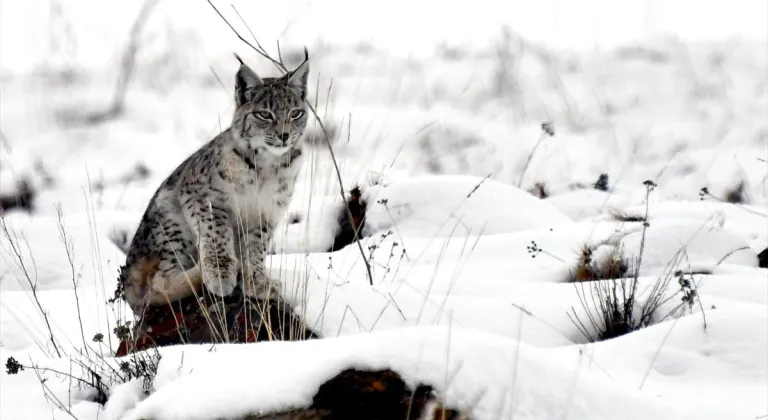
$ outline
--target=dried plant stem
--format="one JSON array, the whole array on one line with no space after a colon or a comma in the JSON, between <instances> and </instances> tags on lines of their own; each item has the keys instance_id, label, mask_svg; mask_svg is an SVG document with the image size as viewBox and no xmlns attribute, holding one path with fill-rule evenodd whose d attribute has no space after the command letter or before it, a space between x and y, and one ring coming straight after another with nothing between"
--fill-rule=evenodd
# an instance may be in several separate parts
<instances>
[{"instance_id":1,"label":"dried plant stem","mask_svg":"<svg viewBox=\"0 0 768 420\"><path fill-rule=\"evenodd\" d=\"M0 229L6 239L19 267L23 273L32 293L32 297L38 309L42 316L49 334L49 339L53 346L58 357L63 357L55 340L48 314L43 307L39 299L37 292L37 281L33 280L25 263L19 246L18 239L15 234L12 234L8 226L4 217L0 217Z\"/></svg>"},{"instance_id":2,"label":"dried plant stem","mask_svg":"<svg viewBox=\"0 0 768 420\"><path fill-rule=\"evenodd\" d=\"M66 229L64 225L64 216L60 205L56 205L55 207L57 219L57 225L60 239L64 246L67 259L70 268L77 313L80 328L81 338L86 356L88 356L88 345L85 338L84 332L82 315L78 291L77 275L74 264L74 246L72 242L68 237L66 233Z\"/></svg>"},{"instance_id":3,"label":"dried plant stem","mask_svg":"<svg viewBox=\"0 0 768 420\"><path fill-rule=\"evenodd\" d=\"M546 133L542 132L539 137L534 147L528 156L525 164L518 180L517 187L521 187L524 177L531 162L534 155L544 139L547 135Z\"/></svg>"}]
</instances>

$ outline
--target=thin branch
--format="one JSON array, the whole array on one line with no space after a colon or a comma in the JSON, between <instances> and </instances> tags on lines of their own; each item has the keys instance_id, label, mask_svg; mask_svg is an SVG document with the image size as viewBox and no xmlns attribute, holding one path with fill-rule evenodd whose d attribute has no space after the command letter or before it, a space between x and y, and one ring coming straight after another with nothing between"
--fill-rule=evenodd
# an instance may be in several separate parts
<instances>
[{"instance_id":1,"label":"thin branch","mask_svg":"<svg viewBox=\"0 0 768 420\"><path fill-rule=\"evenodd\" d=\"M261 46L257 47L252 44L241 35L223 15L210 0L207 0L208 3L233 32L239 39L260 55L270 61L277 66L285 71L288 71L283 64L271 58L265 50Z\"/></svg>"},{"instance_id":2,"label":"thin branch","mask_svg":"<svg viewBox=\"0 0 768 420\"><path fill-rule=\"evenodd\" d=\"M49 335L50 340L58 357L62 356L58 346L55 340L51 325L49 319L48 314L44 309L37 294L37 281L33 281L26 266L18 244L12 236L4 217L0 217L0 228L4 236L8 239L8 243L12 252L18 263L30 288L33 299L45 322Z\"/></svg>"},{"instance_id":3,"label":"thin branch","mask_svg":"<svg viewBox=\"0 0 768 420\"><path fill-rule=\"evenodd\" d=\"M539 137L534 147L531 151L528 156L525 164L518 180L517 187L521 187L526 173L534 155L546 136L549 135L545 132L542 132Z\"/></svg>"},{"instance_id":4,"label":"thin branch","mask_svg":"<svg viewBox=\"0 0 768 420\"><path fill-rule=\"evenodd\" d=\"M71 272L71 277L73 285L73 292L74 294L82 341L86 355L88 357L88 346L84 334L83 322L78 292L77 276L74 264L74 246L71 240L67 236L64 224L64 216L60 205L55 205L55 209L57 218L57 225L60 239L64 246L66 255Z\"/></svg>"},{"instance_id":5,"label":"thin branch","mask_svg":"<svg viewBox=\"0 0 768 420\"><path fill-rule=\"evenodd\" d=\"M280 53L279 42L278 45L278 60L273 60L259 42L253 31L252 31L250 27L233 4L231 4L232 9L234 10L240 20L249 32L260 51L257 50L261 55L265 57L269 60L277 67L284 72L287 72L287 68L283 64L282 56Z\"/></svg>"},{"instance_id":6,"label":"thin branch","mask_svg":"<svg viewBox=\"0 0 768 420\"><path fill-rule=\"evenodd\" d=\"M309 101L305 101L312 113L321 129L332 161L339 186L339 191L347 213L348 220L353 220L353 216L349 207L346 203L346 193L344 189L343 182L337 160L330 141L328 132L316 110ZM354 242L356 242L361 256L364 262L370 286L373 286L373 278L371 266L369 261L366 257L360 240ZM355 237L359 234L356 227Z\"/></svg>"}]
</instances>

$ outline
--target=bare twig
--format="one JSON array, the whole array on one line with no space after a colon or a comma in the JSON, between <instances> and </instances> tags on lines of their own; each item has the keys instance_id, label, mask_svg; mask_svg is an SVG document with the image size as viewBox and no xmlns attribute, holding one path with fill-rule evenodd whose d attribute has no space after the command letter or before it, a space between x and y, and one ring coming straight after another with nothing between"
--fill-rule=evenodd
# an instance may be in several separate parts
<instances>
[{"instance_id":1,"label":"bare twig","mask_svg":"<svg viewBox=\"0 0 768 420\"><path fill-rule=\"evenodd\" d=\"M543 141L546 136L548 136L548 132L542 131L534 147L531 151L528 156L525 164L518 180L517 186L521 188L524 177L531 162L535 153Z\"/></svg>"},{"instance_id":2,"label":"bare twig","mask_svg":"<svg viewBox=\"0 0 768 420\"><path fill-rule=\"evenodd\" d=\"M323 133L324 140L327 147L332 161L339 186L340 195L343 203L346 203L346 192L345 192L339 166L331 144L328 132L316 110L308 100L306 103L315 118ZM371 286L373 285L373 277L370 263L366 257L361 243L358 239L356 241L359 251L365 265L368 278ZM346 204L345 206L349 220L353 220L353 216L349 207ZM356 238L359 232L356 231L355 234Z\"/></svg>"},{"instance_id":3,"label":"bare twig","mask_svg":"<svg viewBox=\"0 0 768 420\"><path fill-rule=\"evenodd\" d=\"M0 229L3 235L7 240L9 247L15 258L29 286L34 301L45 322L49 335L50 340L58 357L62 356L58 345L55 340L51 325L49 319L48 314L43 307L39 299L37 292L37 279L33 280L25 263L18 243L18 239L15 234L12 234L4 217L0 217Z\"/></svg>"},{"instance_id":4,"label":"bare twig","mask_svg":"<svg viewBox=\"0 0 768 420\"><path fill-rule=\"evenodd\" d=\"M231 4L231 6L237 15L240 20L249 32L258 48L257 52L264 57L269 60L279 69L284 72L287 72L287 68L283 64L282 56L280 53L279 42L278 45L278 60L273 60L259 42L253 31L241 15L235 6ZM216 9L211 3L209 0L209 4ZM232 28L231 24L229 28Z\"/></svg>"},{"instance_id":5,"label":"bare twig","mask_svg":"<svg viewBox=\"0 0 768 420\"><path fill-rule=\"evenodd\" d=\"M467 195L466 198L470 198L479 188L491 175L492 177L492 173L490 173L484 177Z\"/></svg>"},{"instance_id":6,"label":"bare twig","mask_svg":"<svg viewBox=\"0 0 768 420\"><path fill-rule=\"evenodd\" d=\"M59 237L64 246L67 259L70 267L73 286L73 291L75 298L76 307L79 323L82 341L86 355L88 357L88 346L84 334L83 322L78 292L77 274L75 270L74 261L74 245L70 239L68 238L64 224L64 216L60 205L55 205Z\"/></svg>"},{"instance_id":7,"label":"bare twig","mask_svg":"<svg viewBox=\"0 0 768 420\"><path fill-rule=\"evenodd\" d=\"M129 41L123 54L120 74L116 83L112 103L110 107L105 111L92 115L88 117L88 122L95 123L103 122L118 117L123 111L128 87L132 79L135 68L136 56L140 46L140 40L142 32L152 12L160 0L145 0L138 14L131 27L129 34Z\"/></svg>"},{"instance_id":8,"label":"bare twig","mask_svg":"<svg viewBox=\"0 0 768 420\"><path fill-rule=\"evenodd\" d=\"M239 39L260 55L266 59L270 61L283 71L287 71L284 65L280 62L271 58L264 48L257 42L258 47L252 44L241 35L223 15L210 0L207 0L208 3ZM235 12L240 16L236 9L235 8Z\"/></svg>"},{"instance_id":9,"label":"bare twig","mask_svg":"<svg viewBox=\"0 0 768 420\"><path fill-rule=\"evenodd\" d=\"M79 420L71 411L71 407L65 406L63 402L56 396L47 384L46 379L42 377L39 371L35 369L33 369L38 380L43 390L43 394L46 399L50 402L52 402L55 406L63 411L75 420Z\"/></svg>"}]
</instances>

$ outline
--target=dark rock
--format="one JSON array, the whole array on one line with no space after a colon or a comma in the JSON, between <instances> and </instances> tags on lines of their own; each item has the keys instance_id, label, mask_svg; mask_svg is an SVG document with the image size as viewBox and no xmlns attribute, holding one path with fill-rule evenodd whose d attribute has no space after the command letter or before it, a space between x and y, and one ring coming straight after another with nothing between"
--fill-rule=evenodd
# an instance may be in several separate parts
<instances>
[{"instance_id":1,"label":"dark rock","mask_svg":"<svg viewBox=\"0 0 768 420\"><path fill-rule=\"evenodd\" d=\"M343 248L357 241L360 237L360 233L364 227L367 204L362 198L362 192L360 186L355 186L350 192L350 196L340 211L338 217L339 230L335 236L333 246L326 252L332 252Z\"/></svg>"},{"instance_id":2,"label":"dark rock","mask_svg":"<svg viewBox=\"0 0 768 420\"><path fill-rule=\"evenodd\" d=\"M608 191L609 185L609 179L608 175L603 173L599 175L598 180L593 184L593 188L597 190L604 191Z\"/></svg>"},{"instance_id":3,"label":"dark rock","mask_svg":"<svg viewBox=\"0 0 768 420\"><path fill-rule=\"evenodd\" d=\"M182 344L218 343L239 343L265 341L296 341L317 338L316 334L307 328L304 323L282 299L266 300L245 298L238 287L232 295L222 298L212 295L204 289L199 299L192 296L170 304L151 307L142 315L137 318L131 333L132 338L122 341L116 353L117 357L150 348Z\"/></svg>"},{"instance_id":4,"label":"dark rock","mask_svg":"<svg viewBox=\"0 0 768 420\"><path fill-rule=\"evenodd\" d=\"M450 420L469 419L466 415L438 404L429 405L437 400L430 385L420 384L413 390L408 387L398 373L388 369L371 371L354 369L346 369L320 386L309 408L271 414L246 416L240 420L345 420L349 419L368 420L395 420L418 419Z\"/></svg>"},{"instance_id":5,"label":"dark rock","mask_svg":"<svg viewBox=\"0 0 768 420\"><path fill-rule=\"evenodd\" d=\"M17 192L0 195L0 215L10 210L16 209L26 211L30 213L34 210L34 199L36 198L37 192L34 190L29 181L23 180L18 183Z\"/></svg>"}]
</instances>

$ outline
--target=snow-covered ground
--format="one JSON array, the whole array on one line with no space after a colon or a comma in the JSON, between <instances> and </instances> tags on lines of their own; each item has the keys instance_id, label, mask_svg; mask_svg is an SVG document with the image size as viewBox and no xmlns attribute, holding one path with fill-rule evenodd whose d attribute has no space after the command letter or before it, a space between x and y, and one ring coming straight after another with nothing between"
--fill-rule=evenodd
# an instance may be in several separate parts
<instances>
[{"instance_id":1,"label":"snow-covered ground","mask_svg":"<svg viewBox=\"0 0 768 420\"><path fill-rule=\"evenodd\" d=\"M541 2L435 2L280 1L234 3L264 47L294 62L303 44L310 50L312 95L332 132L346 190L359 182L369 205L363 248L372 265L372 287L356 245L328 254L340 201L335 175L324 145L313 147L291 207L298 223L286 223L269 259L273 275L282 280L286 297L324 339L310 342L164 348L151 396L145 397L139 380L112 386L107 407L91 402L94 392L52 371L28 368L16 375L0 372L0 418L214 419L307 405L319 385L346 367L393 368L409 382L431 382L453 406L472 411L477 419L754 419L768 415L768 271L757 267L757 254L768 245L768 59L765 1L627 1ZM0 233L0 357L79 376L78 362L102 354L109 363L118 341L112 328L131 313L121 305L108 305L124 255L116 244L128 242L154 189L181 160L229 124L236 51L264 75L276 70L240 43L205 1L161 0L146 24L123 116L101 124L85 124L81 117L108 107L123 50L141 2L1 0L0 11L0 192L11 192L24 177L40 190L34 215L7 212ZM651 326L618 338L591 344L573 318L589 319L583 302L591 287L568 283L585 244L595 248L596 260L617 250L628 256L640 255L638 305L646 303L659 278L671 280ZM691 272L699 299L680 308L685 293L674 272ZM250 34L228 2L213 2L249 40ZM743 183L744 204L722 200ZM647 216L650 226L616 220L616 216ZM608 175L608 192L591 188L601 174ZM543 200L526 192L542 184L550 196ZM555 135L545 134L541 123L551 123ZM643 181L658 185L649 194Z\"/></svg>"}]
</instances>

